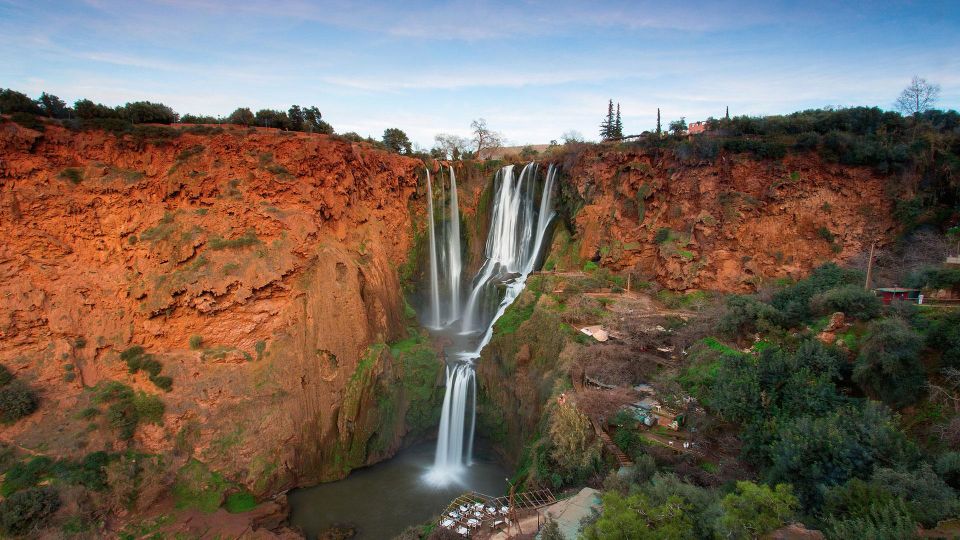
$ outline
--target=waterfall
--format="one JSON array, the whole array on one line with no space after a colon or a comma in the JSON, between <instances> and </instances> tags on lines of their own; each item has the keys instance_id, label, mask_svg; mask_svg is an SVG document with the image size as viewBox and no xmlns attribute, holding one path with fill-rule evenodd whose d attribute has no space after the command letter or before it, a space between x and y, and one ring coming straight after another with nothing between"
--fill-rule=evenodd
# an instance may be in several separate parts
<instances>
[{"instance_id":1,"label":"waterfall","mask_svg":"<svg viewBox=\"0 0 960 540\"><path fill-rule=\"evenodd\" d=\"M429 270L430 274L429 279L431 310L431 326L434 328L440 328L440 302L438 272L437 252L434 220L433 197L433 193L429 168L426 172L427 192L428 232L429 250Z\"/></svg>"},{"instance_id":2,"label":"waterfall","mask_svg":"<svg viewBox=\"0 0 960 540\"><path fill-rule=\"evenodd\" d=\"M485 247L485 260L473 281L468 299L460 314L462 333L481 336L472 346L465 345L455 352L453 362L446 370L446 386L434 465L425 478L433 484L442 485L455 480L464 467L471 464L475 422L476 388L474 363L492 337L493 325L523 290L528 276L534 269L544 244L544 239L555 214L552 205L552 193L557 171L553 165L549 166L538 207L534 207L538 166L531 162L522 169L519 178L515 177L513 164L503 167L494 178L495 189L490 226ZM497 293L500 286L504 286L505 291L491 317L484 317L481 301ZM453 176L451 169L451 189L455 191ZM455 211L451 200L451 221Z\"/></svg>"},{"instance_id":3,"label":"waterfall","mask_svg":"<svg viewBox=\"0 0 960 540\"><path fill-rule=\"evenodd\" d=\"M456 321L460 314L460 289L462 266L461 258L460 223L456 177L452 166L449 167L450 179L450 220L448 226L448 236L447 278L449 282L450 304L450 322Z\"/></svg>"}]
</instances>

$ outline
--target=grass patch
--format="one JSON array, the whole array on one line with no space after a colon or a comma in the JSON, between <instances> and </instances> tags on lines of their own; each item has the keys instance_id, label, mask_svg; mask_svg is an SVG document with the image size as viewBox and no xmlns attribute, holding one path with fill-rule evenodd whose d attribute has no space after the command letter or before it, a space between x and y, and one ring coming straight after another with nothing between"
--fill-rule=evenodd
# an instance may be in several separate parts
<instances>
[{"instance_id":1,"label":"grass patch","mask_svg":"<svg viewBox=\"0 0 960 540\"><path fill-rule=\"evenodd\" d=\"M208 240L208 247L212 250L237 249L254 245L261 243L254 231L251 230L238 237L233 239L225 239L217 234Z\"/></svg>"},{"instance_id":2,"label":"grass patch","mask_svg":"<svg viewBox=\"0 0 960 540\"><path fill-rule=\"evenodd\" d=\"M212 513L216 511L224 500L224 492L231 486L219 473L210 471L206 465L192 458L188 463L183 466L177 473L177 478L173 488L175 504L178 509L194 509L207 513Z\"/></svg>"},{"instance_id":3,"label":"grass patch","mask_svg":"<svg viewBox=\"0 0 960 540\"><path fill-rule=\"evenodd\" d=\"M233 493L226 498L224 506L227 511L231 513L243 513L252 510L257 504L254 496L250 493L245 491Z\"/></svg>"}]
</instances>

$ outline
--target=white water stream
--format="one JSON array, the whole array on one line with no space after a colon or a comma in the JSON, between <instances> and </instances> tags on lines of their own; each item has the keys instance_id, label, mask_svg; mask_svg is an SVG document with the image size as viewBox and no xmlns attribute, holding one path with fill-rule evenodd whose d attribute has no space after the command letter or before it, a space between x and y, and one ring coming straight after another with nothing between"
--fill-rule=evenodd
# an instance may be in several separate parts
<instances>
[{"instance_id":1,"label":"white water stream","mask_svg":"<svg viewBox=\"0 0 960 540\"><path fill-rule=\"evenodd\" d=\"M475 426L476 382L474 363L492 337L494 324L523 290L528 276L535 268L544 245L544 239L555 214L552 204L552 193L558 171L553 165L549 166L538 206L534 206L538 168L534 162L524 166L517 178L513 165L504 166L495 177L490 226L485 247L485 260L473 281L466 303L460 310L460 273L462 269L459 236L459 213L454 173L451 167L450 219L446 235L447 251L443 267L450 292L450 316L446 318L447 327L458 326L459 334L472 338L449 359L446 375L446 385L434 465L425 478L432 484L445 485L456 481L471 463ZM440 321L439 287L435 240L433 230L433 205L431 199L427 204L430 217L431 264L430 275L432 321ZM433 303L435 293L438 301Z\"/></svg>"}]
</instances>

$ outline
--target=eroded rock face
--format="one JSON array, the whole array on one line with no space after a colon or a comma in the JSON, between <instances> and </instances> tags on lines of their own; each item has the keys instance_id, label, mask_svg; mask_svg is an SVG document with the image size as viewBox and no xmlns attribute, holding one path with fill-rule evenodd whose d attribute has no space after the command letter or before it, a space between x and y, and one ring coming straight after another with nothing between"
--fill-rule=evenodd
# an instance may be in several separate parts
<instances>
[{"instance_id":1,"label":"eroded rock face","mask_svg":"<svg viewBox=\"0 0 960 540\"><path fill-rule=\"evenodd\" d=\"M185 458L192 455L262 495L290 485L340 478L352 468L382 459L396 450L406 429L403 419L407 396L396 394L391 419L378 418L377 388L405 375L403 361L373 345L404 339L407 327L397 270L412 246L413 228L408 202L417 190L419 161L322 136L242 129L153 140L96 132L76 133L50 125L43 135L8 122L0 125L0 361L42 393L41 410L15 425L0 428L0 439L31 449L43 444L52 455L75 455L122 444L108 427L90 428L76 414L90 403L90 387L112 379L161 396L166 405L163 426L140 426L135 437L144 450ZM173 390L165 394L140 373L131 375L118 354L135 343L162 362L164 375L173 377Z\"/></svg>"},{"instance_id":2,"label":"eroded rock face","mask_svg":"<svg viewBox=\"0 0 960 540\"><path fill-rule=\"evenodd\" d=\"M867 248L872 240L888 238L895 226L891 216L891 202L884 194L883 181L869 170L824 163L815 154L791 155L782 160L756 161L745 155L722 155L712 164L683 165L671 157L657 157L644 152L589 148L577 158L564 174L574 189L568 195L586 201L574 220L581 258L599 258L602 265L616 271L633 270L673 289L710 289L736 293L753 290L765 281L783 277L798 278L807 274L813 267L828 261L844 262Z\"/></svg>"}]
</instances>

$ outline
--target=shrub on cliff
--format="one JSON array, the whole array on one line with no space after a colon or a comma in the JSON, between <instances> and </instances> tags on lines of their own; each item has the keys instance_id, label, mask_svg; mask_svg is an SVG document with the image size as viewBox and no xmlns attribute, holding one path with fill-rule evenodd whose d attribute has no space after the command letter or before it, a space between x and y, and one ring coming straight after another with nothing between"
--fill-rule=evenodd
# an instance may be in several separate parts
<instances>
[{"instance_id":1,"label":"shrub on cliff","mask_svg":"<svg viewBox=\"0 0 960 540\"><path fill-rule=\"evenodd\" d=\"M792 327L809 319L812 315L810 308L810 301L813 296L844 285L862 283L863 274L857 271L844 269L831 262L814 269L810 276L775 293L770 303L779 310L784 319L783 323L788 327Z\"/></svg>"},{"instance_id":2,"label":"shrub on cliff","mask_svg":"<svg viewBox=\"0 0 960 540\"><path fill-rule=\"evenodd\" d=\"M0 388L0 422L10 424L32 413L37 409L39 400L35 392L25 384L18 381L14 381Z\"/></svg>"},{"instance_id":3,"label":"shrub on cliff","mask_svg":"<svg viewBox=\"0 0 960 540\"><path fill-rule=\"evenodd\" d=\"M4 386L10 383L14 379L14 375L10 371L5 365L0 364L0 387Z\"/></svg>"},{"instance_id":4,"label":"shrub on cliff","mask_svg":"<svg viewBox=\"0 0 960 540\"><path fill-rule=\"evenodd\" d=\"M12 121L25 128L43 132L45 129L45 125L37 116L27 113L18 112L13 114L11 117Z\"/></svg>"},{"instance_id":5,"label":"shrub on cliff","mask_svg":"<svg viewBox=\"0 0 960 540\"><path fill-rule=\"evenodd\" d=\"M853 373L853 380L870 394L875 396L892 407L900 407L913 403L922 396L926 382L926 376L924 368L918 357L923 344L922 338L902 319L888 318L875 321L871 323L857 358Z\"/></svg>"},{"instance_id":6,"label":"shrub on cliff","mask_svg":"<svg viewBox=\"0 0 960 540\"><path fill-rule=\"evenodd\" d=\"M60 506L61 502L56 490L50 487L38 487L19 492L10 496L0 503L0 531L7 535L21 535L29 533L40 527Z\"/></svg>"},{"instance_id":7,"label":"shrub on cliff","mask_svg":"<svg viewBox=\"0 0 960 540\"><path fill-rule=\"evenodd\" d=\"M812 312L819 314L826 314L834 312L840 312L860 320L869 320L878 317L882 310L882 302L873 292L865 290L859 285L847 285L826 291L813 297L810 304Z\"/></svg>"},{"instance_id":8,"label":"shrub on cliff","mask_svg":"<svg viewBox=\"0 0 960 540\"><path fill-rule=\"evenodd\" d=\"M108 404L106 418L110 426L117 431L119 437L123 440L133 439L137 426L142 422L161 424L164 410L164 404L158 397L144 392L135 392L128 386L117 381L110 381L97 387L94 402L100 404Z\"/></svg>"}]
</instances>

